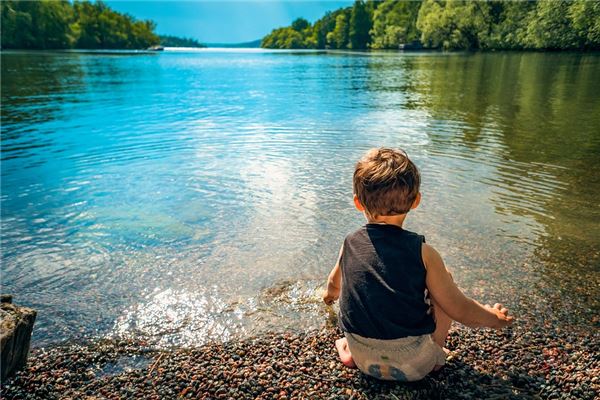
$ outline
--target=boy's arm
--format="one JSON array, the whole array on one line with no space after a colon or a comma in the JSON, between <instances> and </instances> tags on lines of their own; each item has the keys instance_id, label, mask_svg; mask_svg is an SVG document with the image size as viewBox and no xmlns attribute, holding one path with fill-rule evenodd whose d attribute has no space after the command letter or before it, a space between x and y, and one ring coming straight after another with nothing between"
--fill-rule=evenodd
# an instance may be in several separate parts
<instances>
[{"instance_id":1,"label":"boy's arm","mask_svg":"<svg viewBox=\"0 0 600 400\"><path fill-rule=\"evenodd\" d=\"M489 327L499 329L511 324L513 320L513 316L508 316L508 310L498 303L494 307L484 306L472 299L464 295L454 282L450 273L446 268L440 255L434 248L423 242L422 249L422 256L427 270L426 283L428 289L431 295L447 315L453 319L470 327Z\"/></svg>"},{"instance_id":2,"label":"boy's arm","mask_svg":"<svg viewBox=\"0 0 600 400\"><path fill-rule=\"evenodd\" d=\"M336 264L330 273L328 278L327 285L327 289L323 296L323 300L327 305L331 305L334 301L338 299L340 294L341 288L341 271L340 262L343 250L343 246L342 244L338 257Z\"/></svg>"}]
</instances>

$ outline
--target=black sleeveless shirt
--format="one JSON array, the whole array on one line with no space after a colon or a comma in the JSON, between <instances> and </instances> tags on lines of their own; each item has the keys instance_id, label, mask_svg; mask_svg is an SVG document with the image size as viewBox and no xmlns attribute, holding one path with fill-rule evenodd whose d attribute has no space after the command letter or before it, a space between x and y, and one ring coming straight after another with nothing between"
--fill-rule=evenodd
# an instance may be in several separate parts
<instances>
[{"instance_id":1,"label":"black sleeveless shirt","mask_svg":"<svg viewBox=\"0 0 600 400\"><path fill-rule=\"evenodd\" d=\"M425 237L393 225L377 224L367 224L355 232L348 235L345 240L340 261L342 280L339 321L343 331L357 334L364 337L387 340L410 336L416 336L434 332L435 324L431 311L425 282L426 270L422 260L421 249Z\"/></svg>"}]
</instances>

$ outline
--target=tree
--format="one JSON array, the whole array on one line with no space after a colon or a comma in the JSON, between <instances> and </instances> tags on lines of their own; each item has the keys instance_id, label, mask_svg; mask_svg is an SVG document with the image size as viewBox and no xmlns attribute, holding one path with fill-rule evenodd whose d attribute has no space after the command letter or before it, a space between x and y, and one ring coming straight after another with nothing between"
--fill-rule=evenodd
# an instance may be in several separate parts
<instances>
[{"instance_id":1,"label":"tree","mask_svg":"<svg viewBox=\"0 0 600 400\"><path fill-rule=\"evenodd\" d=\"M535 14L528 25L525 40L526 47L549 49L572 48L578 47L579 42L577 33L570 28L569 10L570 2L562 0L541 0L537 2Z\"/></svg>"},{"instance_id":2,"label":"tree","mask_svg":"<svg viewBox=\"0 0 600 400\"><path fill-rule=\"evenodd\" d=\"M416 23L421 2L419 1L412 1L408 2L393 0L386 0L375 9L373 15L373 26L370 32L371 38L371 47L377 49L394 48L398 48L400 44L411 42L420 38L420 33L416 27Z\"/></svg>"},{"instance_id":3,"label":"tree","mask_svg":"<svg viewBox=\"0 0 600 400\"><path fill-rule=\"evenodd\" d=\"M40 49L86 48L90 49L101 48L145 48L158 43L158 36L154 34L155 25L150 21L137 21L133 17L115 12L100 0L93 3L87 1L81 2L76 1L72 3L66 0L42 0L38 1L4 1L0 2L2 22L2 48Z\"/></svg>"},{"instance_id":4,"label":"tree","mask_svg":"<svg viewBox=\"0 0 600 400\"><path fill-rule=\"evenodd\" d=\"M286 49L299 49L305 47L305 39L302 33L299 32L290 27L285 27L283 28L279 28L274 30L262 40L261 47L265 48Z\"/></svg>"},{"instance_id":5,"label":"tree","mask_svg":"<svg viewBox=\"0 0 600 400\"><path fill-rule=\"evenodd\" d=\"M365 3L361 0L356 0L352 8L349 26L349 47L353 49L366 49L370 39L369 32L372 25L371 20L371 16L367 10Z\"/></svg>"},{"instance_id":6,"label":"tree","mask_svg":"<svg viewBox=\"0 0 600 400\"><path fill-rule=\"evenodd\" d=\"M33 44L35 39L32 33L32 22L31 15L20 7L24 4L14 1L0 1L1 13L1 40L2 48L28 48Z\"/></svg>"},{"instance_id":7,"label":"tree","mask_svg":"<svg viewBox=\"0 0 600 400\"><path fill-rule=\"evenodd\" d=\"M167 47L180 47L201 48L206 47L205 45L196 40L192 38L182 38L170 35L160 35L160 45Z\"/></svg>"},{"instance_id":8,"label":"tree","mask_svg":"<svg viewBox=\"0 0 600 400\"><path fill-rule=\"evenodd\" d=\"M525 47L525 38L527 31L527 27L533 17L535 9L536 3L529 1L512 1L508 2L502 1L496 1L491 3L491 24L489 34L486 38L482 40L481 47L487 49L521 49Z\"/></svg>"},{"instance_id":9,"label":"tree","mask_svg":"<svg viewBox=\"0 0 600 400\"><path fill-rule=\"evenodd\" d=\"M302 18L297 18L297 19L293 21L291 26L295 31L300 32L309 27L310 27L310 24L306 19Z\"/></svg>"},{"instance_id":10,"label":"tree","mask_svg":"<svg viewBox=\"0 0 600 400\"><path fill-rule=\"evenodd\" d=\"M71 5L66 1L56 1L44 0L36 2L20 1L1 1L2 13L2 48L26 48L49 49L68 48L71 43L69 24L73 17Z\"/></svg>"},{"instance_id":11,"label":"tree","mask_svg":"<svg viewBox=\"0 0 600 400\"><path fill-rule=\"evenodd\" d=\"M328 44L327 39L327 35L335 29L337 15L345 12L341 9L334 12L328 12L320 19L315 22L312 35L316 44L316 48L322 49L326 48Z\"/></svg>"},{"instance_id":12,"label":"tree","mask_svg":"<svg viewBox=\"0 0 600 400\"><path fill-rule=\"evenodd\" d=\"M425 48L462 49L600 49L600 0L533 0L529 1L475 0L431 0L415 1L387 0L380 2L357 0L352 6L327 13L312 26L304 19L300 18L294 21L290 27L275 29L263 39L263 47L287 48L293 47L316 48L363 49L369 47L376 49L391 48L420 39ZM11 22L14 27L14 15Z\"/></svg>"},{"instance_id":13,"label":"tree","mask_svg":"<svg viewBox=\"0 0 600 400\"><path fill-rule=\"evenodd\" d=\"M599 50L600 48L600 1L575 0L571 5L569 11L569 15L572 27L580 39L581 43L584 48Z\"/></svg>"},{"instance_id":14,"label":"tree","mask_svg":"<svg viewBox=\"0 0 600 400\"><path fill-rule=\"evenodd\" d=\"M428 47L450 49L475 49L480 47L480 41L487 36L489 29L489 3L477 1L447 1L425 0L420 8L417 21L417 27L421 32L421 40Z\"/></svg>"},{"instance_id":15,"label":"tree","mask_svg":"<svg viewBox=\"0 0 600 400\"><path fill-rule=\"evenodd\" d=\"M539 0L528 25L524 41L526 47L557 50L562 49L579 49L583 48L598 49L600 45L600 4L596 1Z\"/></svg>"},{"instance_id":16,"label":"tree","mask_svg":"<svg viewBox=\"0 0 600 400\"><path fill-rule=\"evenodd\" d=\"M336 18L335 27L333 31L327 34L327 42L330 47L338 49L348 48L348 41L349 29L348 18L345 13L340 13Z\"/></svg>"}]
</instances>

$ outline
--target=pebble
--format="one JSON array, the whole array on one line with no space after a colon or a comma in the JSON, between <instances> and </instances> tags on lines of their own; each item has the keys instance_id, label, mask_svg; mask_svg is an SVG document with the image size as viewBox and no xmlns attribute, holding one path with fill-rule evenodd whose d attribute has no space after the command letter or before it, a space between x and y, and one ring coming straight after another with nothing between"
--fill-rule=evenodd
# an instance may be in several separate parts
<instances>
[{"instance_id":1,"label":"pebble","mask_svg":"<svg viewBox=\"0 0 600 400\"><path fill-rule=\"evenodd\" d=\"M302 333L268 333L249 339L203 345L197 348L151 349L144 343L134 341L93 341L77 345L65 345L32 350L26 368L4 383L0 389L0 399L100 398L169 399L183 398L206 399L347 399L358 400L379 398L408 399L454 398L459 399L573 399L592 400L600 397L600 356L597 350L600 346L600 335L597 330L572 328L553 329L517 324L506 331L474 330L459 326L452 328L446 345L451 352L443 369L415 383L382 382L345 367L338 360L333 342L342 335L335 327ZM113 365L124 357L147 358L137 367L102 373L106 365Z\"/></svg>"}]
</instances>

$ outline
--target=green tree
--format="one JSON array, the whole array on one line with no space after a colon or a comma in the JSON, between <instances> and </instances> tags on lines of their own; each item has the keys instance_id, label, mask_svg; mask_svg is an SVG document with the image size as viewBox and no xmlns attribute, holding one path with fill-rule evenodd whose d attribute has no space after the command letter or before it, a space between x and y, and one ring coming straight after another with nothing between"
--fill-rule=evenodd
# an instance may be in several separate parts
<instances>
[{"instance_id":1,"label":"green tree","mask_svg":"<svg viewBox=\"0 0 600 400\"><path fill-rule=\"evenodd\" d=\"M310 27L310 24L306 19L302 18L297 18L297 19L293 21L291 26L295 31L300 32Z\"/></svg>"},{"instance_id":2,"label":"green tree","mask_svg":"<svg viewBox=\"0 0 600 400\"><path fill-rule=\"evenodd\" d=\"M419 1L412 1L408 2L393 0L386 0L375 9L373 15L373 26L370 32L371 38L371 47L377 49L394 48L398 48L400 44L411 42L420 38L420 33L416 27L416 23L421 2Z\"/></svg>"},{"instance_id":3,"label":"green tree","mask_svg":"<svg viewBox=\"0 0 600 400\"><path fill-rule=\"evenodd\" d=\"M349 35L348 33L349 43L348 47L354 49L366 49L370 39L369 32L372 25L371 16L364 3L362 0L356 0L352 8L349 24Z\"/></svg>"},{"instance_id":4,"label":"green tree","mask_svg":"<svg viewBox=\"0 0 600 400\"><path fill-rule=\"evenodd\" d=\"M532 1L496 1L491 3L490 15L491 19L491 23L489 33L486 38L482 40L481 47L487 49L522 49L525 45L525 37L527 33L527 27L531 22L536 7L536 3Z\"/></svg>"},{"instance_id":5,"label":"green tree","mask_svg":"<svg viewBox=\"0 0 600 400\"><path fill-rule=\"evenodd\" d=\"M261 47L279 49L297 49L304 48L304 44L305 39L301 33L290 27L286 27L280 28L274 30L262 40Z\"/></svg>"},{"instance_id":6,"label":"green tree","mask_svg":"<svg viewBox=\"0 0 600 400\"><path fill-rule=\"evenodd\" d=\"M337 16L345 12L341 9L334 12L328 12L320 19L316 21L313 27L313 31L312 36L316 44L316 48L323 49L327 47L328 43L327 39L327 35L335 29L336 21Z\"/></svg>"},{"instance_id":7,"label":"green tree","mask_svg":"<svg viewBox=\"0 0 600 400\"><path fill-rule=\"evenodd\" d=\"M421 40L428 47L450 49L475 49L480 47L480 41L485 40L489 32L489 3L477 1L449 1L425 0L420 8L416 26L421 32Z\"/></svg>"},{"instance_id":8,"label":"green tree","mask_svg":"<svg viewBox=\"0 0 600 400\"><path fill-rule=\"evenodd\" d=\"M202 48L207 46L192 38L183 38L170 35L160 35L160 45L167 47L179 47Z\"/></svg>"},{"instance_id":9,"label":"green tree","mask_svg":"<svg viewBox=\"0 0 600 400\"><path fill-rule=\"evenodd\" d=\"M154 33L155 25L150 21L137 21L131 17L114 11L99 0L94 3L76 1L72 3L66 0L42 0L38 1L2 1L0 5L1 9L2 39L2 48L41 49L84 48L94 49L99 48L144 48L158 43L159 39Z\"/></svg>"},{"instance_id":10,"label":"green tree","mask_svg":"<svg viewBox=\"0 0 600 400\"><path fill-rule=\"evenodd\" d=\"M572 27L580 39L584 48L599 50L600 48L600 1L575 0L571 5L569 12Z\"/></svg>"},{"instance_id":11,"label":"green tree","mask_svg":"<svg viewBox=\"0 0 600 400\"><path fill-rule=\"evenodd\" d=\"M58 1L43 0L39 1L2 1L2 48L24 48L53 49L66 48L70 46L72 41L70 34L69 24L73 17L72 8L67 1Z\"/></svg>"},{"instance_id":12,"label":"green tree","mask_svg":"<svg viewBox=\"0 0 600 400\"><path fill-rule=\"evenodd\" d=\"M312 26L304 19L297 19L290 27L273 30L263 41L263 47L286 48L340 48L363 49L369 47L376 49L387 48L397 48L401 44L420 39L424 47L450 49L600 49L600 0L534 0L530 1L472 0L433 0L411 1L388 0L380 2L356 0L352 7L343 8L327 13ZM15 26L14 14L10 23Z\"/></svg>"},{"instance_id":13,"label":"green tree","mask_svg":"<svg viewBox=\"0 0 600 400\"><path fill-rule=\"evenodd\" d=\"M0 1L1 13L1 40L2 48L27 48L33 46L35 39L32 30L32 21L31 14L20 7L24 4L14 1Z\"/></svg>"},{"instance_id":14,"label":"green tree","mask_svg":"<svg viewBox=\"0 0 600 400\"><path fill-rule=\"evenodd\" d=\"M596 1L539 0L528 25L524 41L525 47L529 48L558 50L563 49L579 49L583 48L598 49L600 45L600 3Z\"/></svg>"},{"instance_id":15,"label":"green tree","mask_svg":"<svg viewBox=\"0 0 600 400\"><path fill-rule=\"evenodd\" d=\"M306 48L317 48L317 40L312 25L305 19L299 18L293 21L291 27L284 27L275 29L261 40L261 47L268 48L282 49L287 48L293 49Z\"/></svg>"},{"instance_id":16,"label":"green tree","mask_svg":"<svg viewBox=\"0 0 600 400\"><path fill-rule=\"evenodd\" d=\"M348 46L349 27L347 14L341 12L336 18L335 27L333 31L327 34L327 42L329 46L333 48L340 49L347 48Z\"/></svg>"},{"instance_id":17,"label":"green tree","mask_svg":"<svg viewBox=\"0 0 600 400\"><path fill-rule=\"evenodd\" d=\"M569 10L571 2L560 0L539 0L535 11L535 15L530 20L525 38L525 43L526 47L546 49L552 49L571 48L578 47L579 43L577 32L570 28Z\"/></svg>"}]
</instances>

